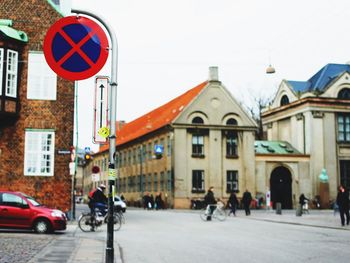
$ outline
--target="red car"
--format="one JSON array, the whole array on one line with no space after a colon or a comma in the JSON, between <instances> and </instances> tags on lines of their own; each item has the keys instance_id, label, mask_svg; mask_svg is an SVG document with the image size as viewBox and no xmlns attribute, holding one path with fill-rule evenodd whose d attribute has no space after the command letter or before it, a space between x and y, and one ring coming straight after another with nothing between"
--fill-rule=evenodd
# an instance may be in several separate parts
<instances>
[{"instance_id":1,"label":"red car","mask_svg":"<svg viewBox=\"0 0 350 263\"><path fill-rule=\"evenodd\" d=\"M67 220L66 216L61 210L47 208L40 204L33 198L25 194L18 192L4 191L0 191L0 228L17 228L34 229L38 233L48 233L57 230L66 230Z\"/></svg>"}]
</instances>

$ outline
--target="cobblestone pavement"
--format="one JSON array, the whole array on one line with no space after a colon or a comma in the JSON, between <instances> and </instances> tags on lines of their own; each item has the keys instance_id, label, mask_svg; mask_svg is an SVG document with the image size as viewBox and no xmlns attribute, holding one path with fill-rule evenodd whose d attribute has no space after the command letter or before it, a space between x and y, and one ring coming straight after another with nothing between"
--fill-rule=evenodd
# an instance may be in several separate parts
<instances>
[{"instance_id":1,"label":"cobblestone pavement","mask_svg":"<svg viewBox=\"0 0 350 263\"><path fill-rule=\"evenodd\" d=\"M33 257L47 246L52 240L56 238L56 236L46 235L39 235L32 233L0 233L0 263L25 263L30 261Z\"/></svg>"}]
</instances>

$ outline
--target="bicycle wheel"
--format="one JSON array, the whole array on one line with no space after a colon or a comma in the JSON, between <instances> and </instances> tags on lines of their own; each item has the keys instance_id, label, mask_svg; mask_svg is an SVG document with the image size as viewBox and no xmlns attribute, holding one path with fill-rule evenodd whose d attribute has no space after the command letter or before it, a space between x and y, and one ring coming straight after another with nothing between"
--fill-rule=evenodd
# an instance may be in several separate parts
<instances>
[{"instance_id":1,"label":"bicycle wheel","mask_svg":"<svg viewBox=\"0 0 350 263\"><path fill-rule=\"evenodd\" d=\"M124 213L120 211L119 213L118 211L118 215L119 215L121 219L121 223L124 224L125 224L125 220Z\"/></svg>"},{"instance_id":2,"label":"bicycle wheel","mask_svg":"<svg viewBox=\"0 0 350 263\"><path fill-rule=\"evenodd\" d=\"M118 231L121 228L122 224L122 219L119 214L118 212L115 212L113 216L113 227L114 231Z\"/></svg>"},{"instance_id":3,"label":"bicycle wheel","mask_svg":"<svg viewBox=\"0 0 350 263\"><path fill-rule=\"evenodd\" d=\"M224 221L226 219L227 215L226 211L224 210L225 209L217 208L214 213L215 217L220 221Z\"/></svg>"},{"instance_id":4,"label":"bicycle wheel","mask_svg":"<svg viewBox=\"0 0 350 263\"><path fill-rule=\"evenodd\" d=\"M92 229L96 229L95 218L89 214L82 214L79 218L78 225L80 229L84 232L86 232L95 231Z\"/></svg>"},{"instance_id":5,"label":"bicycle wheel","mask_svg":"<svg viewBox=\"0 0 350 263\"><path fill-rule=\"evenodd\" d=\"M200 212L200 216L203 221L207 221L208 214L208 210L206 207L204 210L203 208Z\"/></svg>"}]
</instances>

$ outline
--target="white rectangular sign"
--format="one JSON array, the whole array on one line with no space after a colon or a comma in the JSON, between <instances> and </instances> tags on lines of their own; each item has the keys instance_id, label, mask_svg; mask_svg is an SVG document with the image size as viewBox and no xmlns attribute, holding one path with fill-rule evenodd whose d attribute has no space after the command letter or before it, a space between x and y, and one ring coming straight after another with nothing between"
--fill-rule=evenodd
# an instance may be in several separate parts
<instances>
[{"instance_id":1,"label":"white rectangular sign","mask_svg":"<svg viewBox=\"0 0 350 263\"><path fill-rule=\"evenodd\" d=\"M106 76L96 76L95 81L95 87L94 110L94 118L93 141L95 143L102 144L107 143L109 133L108 135L105 131L108 131L108 102L109 82L109 78Z\"/></svg>"},{"instance_id":2,"label":"white rectangular sign","mask_svg":"<svg viewBox=\"0 0 350 263\"><path fill-rule=\"evenodd\" d=\"M100 174L93 174L95 173L91 174L92 178L91 177L92 182L98 182L100 179Z\"/></svg>"}]
</instances>

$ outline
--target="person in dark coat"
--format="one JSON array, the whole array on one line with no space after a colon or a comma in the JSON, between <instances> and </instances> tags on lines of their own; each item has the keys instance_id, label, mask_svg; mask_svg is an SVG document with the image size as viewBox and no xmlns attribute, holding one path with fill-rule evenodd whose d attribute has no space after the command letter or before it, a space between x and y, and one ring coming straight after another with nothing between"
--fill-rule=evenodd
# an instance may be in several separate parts
<instances>
[{"instance_id":1,"label":"person in dark coat","mask_svg":"<svg viewBox=\"0 0 350 263\"><path fill-rule=\"evenodd\" d=\"M155 200L155 204L156 210L161 209L163 209L163 205L162 194L160 193L156 196Z\"/></svg>"},{"instance_id":2,"label":"person in dark coat","mask_svg":"<svg viewBox=\"0 0 350 263\"><path fill-rule=\"evenodd\" d=\"M246 190L243 195L242 200L246 215L246 216L250 215L250 205L252 200L252 196L250 192L247 190Z\"/></svg>"},{"instance_id":3,"label":"person in dark coat","mask_svg":"<svg viewBox=\"0 0 350 263\"><path fill-rule=\"evenodd\" d=\"M230 211L228 215L233 214L233 216L236 216L236 210L239 204L236 194L232 192L230 195L229 199L228 200L228 204L230 208Z\"/></svg>"},{"instance_id":4,"label":"person in dark coat","mask_svg":"<svg viewBox=\"0 0 350 263\"><path fill-rule=\"evenodd\" d=\"M310 199L306 198L304 194L302 193L299 198L299 203L301 207L301 211L304 212L302 211L307 211L308 213L308 206L306 206L306 205L309 200Z\"/></svg>"},{"instance_id":5,"label":"person in dark coat","mask_svg":"<svg viewBox=\"0 0 350 263\"><path fill-rule=\"evenodd\" d=\"M349 224L349 201L349 193L345 188L344 186L340 185L338 189L339 189L336 200L337 204L339 208L340 215L342 227L343 226L345 225L345 215L346 217L346 222L348 226Z\"/></svg>"},{"instance_id":6,"label":"person in dark coat","mask_svg":"<svg viewBox=\"0 0 350 263\"><path fill-rule=\"evenodd\" d=\"M208 205L209 205L210 213L207 217L208 222L209 221L211 220L211 216L216 207L217 206L213 205L217 203L215 197L214 198L214 193L213 191L214 187L210 187L207 192L207 193L204 198L205 204Z\"/></svg>"},{"instance_id":7,"label":"person in dark coat","mask_svg":"<svg viewBox=\"0 0 350 263\"><path fill-rule=\"evenodd\" d=\"M107 207L108 200L104 192L106 188L107 187L103 184L100 184L99 187L96 188L96 190L92 191L91 196L89 196L89 202L88 204L92 214L93 213L94 213L95 208L96 208L102 211Z\"/></svg>"}]
</instances>

